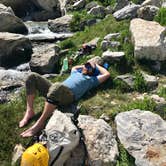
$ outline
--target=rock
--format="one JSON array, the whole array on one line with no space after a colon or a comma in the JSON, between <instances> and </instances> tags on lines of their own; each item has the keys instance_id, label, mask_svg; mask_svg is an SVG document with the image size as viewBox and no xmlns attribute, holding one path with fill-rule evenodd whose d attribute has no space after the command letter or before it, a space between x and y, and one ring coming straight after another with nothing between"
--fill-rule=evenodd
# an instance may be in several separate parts
<instances>
[{"instance_id":1,"label":"rock","mask_svg":"<svg viewBox=\"0 0 166 166\"><path fill-rule=\"evenodd\" d=\"M85 7L86 10L88 11L92 9L93 8L98 6L98 3L95 1L91 1L93 2L89 2Z\"/></svg>"},{"instance_id":2,"label":"rock","mask_svg":"<svg viewBox=\"0 0 166 166\"><path fill-rule=\"evenodd\" d=\"M0 58L0 66L5 67L11 67L16 66L22 63L28 62L30 60L32 52L32 46L30 40L26 38L22 35L9 33L4 32L3 34L1 31L0 36L0 53L1 51Z\"/></svg>"},{"instance_id":3,"label":"rock","mask_svg":"<svg viewBox=\"0 0 166 166\"><path fill-rule=\"evenodd\" d=\"M111 34L107 34L104 38L104 40L111 41L109 40L115 39L119 39L120 35L120 33L109 33Z\"/></svg>"},{"instance_id":4,"label":"rock","mask_svg":"<svg viewBox=\"0 0 166 166\"><path fill-rule=\"evenodd\" d=\"M112 63L116 61L119 61L124 58L125 54L124 52L113 52L108 50L108 51L103 52L102 56L103 60L107 61L108 62Z\"/></svg>"},{"instance_id":5,"label":"rock","mask_svg":"<svg viewBox=\"0 0 166 166\"><path fill-rule=\"evenodd\" d=\"M0 70L0 79L1 81L0 86L0 90L8 90L19 87L24 85L24 82L27 76L27 72L22 72L14 70L2 70L4 69Z\"/></svg>"},{"instance_id":6,"label":"rock","mask_svg":"<svg viewBox=\"0 0 166 166\"><path fill-rule=\"evenodd\" d=\"M116 5L115 3L114 11L117 11L123 8L128 5L129 5L130 2L127 0L116 0Z\"/></svg>"},{"instance_id":7,"label":"rock","mask_svg":"<svg viewBox=\"0 0 166 166\"><path fill-rule=\"evenodd\" d=\"M12 165L15 165L18 160L22 158L21 157L25 149L21 144L17 144L14 149L12 160Z\"/></svg>"},{"instance_id":8,"label":"rock","mask_svg":"<svg viewBox=\"0 0 166 166\"><path fill-rule=\"evenodd\" d=\"M113 12L113 10L111 6L107 6L105 9L106 11L106 15L112 14Z\"/></svg>"},{"instance_id":9,"label":"rock","mask_svg":"<svg viewBox=\"0 0 166 166\"><path fill-rule=\"evenodd\" d=\"M58 11L60 11L60 1L58 0L32 0L32 2L42 9L44 9L44 10L53 12L57 10Z\"/></svg>"},{"instance_id":10,"label":"rock","mask_svg":"<svg viewBox=\"0 0 166 166\"><path fill-rule=\"evenodd\" d=\"M165 136L166 134L166 122L158 115L148 111L145 111L137 109L125 112L119 113L115 118L115 122L117 127L117 131L118 137L126 150L135 158L135 165L142 166L164 166L166 162L166 148L165 150L166 142Z\"/></svg>"},{"instance_id":11,"label":"rock","mask_svg":"<svg viewBox=\"0 0 166 166\"><path fill-rule=\"evenodd\" d=\"M31 1L27 0L0 0L0 4L1 3L10 8L11 7L14 12L16 15L16 16L21 17L27 16L26 15L28 11L29 13L32 8L34 8L34 5Z\"/></svg>"},{"instance_id":12,"label":"rock","mask_svg":"<svg viewBox=\"0 0 166 166\"><path fill-rule=\"evenodd\" d=\"M152 89L151 90L157 87L158 85L158 80L156 76L149 75L143 72L142 71L142 75L147 85L148 89Z\"/></svg>"},{"instance_id":13,"label":"rock","mask_svg":"<svg viewBox=\"0 0 166 166\"><path fill-rule=\"evenodd\" d=\"M27 34L28 32L28 30L21 19L14 15L8 12L2 11L0 9L0 32L9 32L14 33Z\"/></svg>"},{"instance_id":14,"label":"rock","mask_svg":"<svg viewBox=\"0 0 166 166\"><path fill-rule=\"evenodd\" d=\"M85 6L86 2L85 0L80 0L76 2L75 2L72 7L74 8L72 9L79 10L81 9Z\"/></svg>"},{"instance_id":15,"label":"rock","mask_svg":"<svg viewBox=\"0 0 166 166\"><path fill-rule=\"evenodd\" d=\"M161 7L166 7L166 2L163 2Z\"/></svg>"},{"instance_id":16,"label":"rock","mask_svg":"<svg viewBox=\"0 0 166 166\"><path fill-rule=\"evenodd\" d=\"M154 18L154 17L157 13L159 9L159 8L155 6L147 5L148 6L144 6L138 9L137 13L138 17L143 19L146 20L152 21Z\"/></svg>"},{"instance_id":17,"label":"rock","mask_svg":"<svg viewBox=\"0 0 166 166\"><path fill-rule=\"evenodd\" d=\"M135 18L137 14L137 10L139 9L140 5L135 5L137 4L130 3L130 4L119 10L113 13L113 17L114 16L116 20L121 20L131 18L129 19Z\"/></svg>"},{"instance_id":18,"label":"rock","mask_svg":"<svg viewBox=\"0 0 166 166\"><path fill-rule=\"evenodd\" d=\"M116 159L119 153L118 152L117 143L113 134L112 129L104 120L100 119L94 119L93 117L84 115L80 115L78 119L79 121L79 126L83 131L83 133L85 137L85 143L88 151L89 157L89 164L93 166L101 166L109 164L114 164L116 163Z\"/></svg>"},{"instance_id":19,"label":"rock","mask_svg":"<svg viewBox=\"0 0 166 166\"><path fill-rule=\"evenodd\" d=\"M5 12L9 13L13 15L15 15L14 12L11 7L7 7L4 5L0 3L0 12Z\"/></svg>"},{"instance_id":20,"label":"rock","mask_svg":"<svg viewBox=\"0 0 166 166\"><path fill-rule=\"evenodd\" d=\"M103 51L105 51L110 48L118 48L120 46L120 42L116 41L111 41L103 40L101 43L101 47Z\"/></svg>"},{"instance_id":21,"label":"rock","mask_svg":"<svg viewBox=\"0 0 166 166\"><path fill-rule=\"evenodd\" d=\"M30 60L30 65L31 71L36 72L40 74L46 74L56 72L56 73L60 71L55 71L56 67L58 67L59 63L60 56L59 58L58 54L60 50L56 52L55 50L57 50L54 48L58 47L58 48L60 47L53 45L55 44L51 44L46 47L44 46L46 45L41 45L37 47L34 47L34 48L31 61ZM39 48L40 46L40 50Z\"/></svg>"},{"instance_id":22,"label":"rock","mask_svg":"<svg viewBox=\"0 0 166 166\"><path fill-rule=\"evenodd\" d=\"M54 19L61 16L61 13L58 11L53 11L55 12L43 10L41 11L36 11L31 14L31 17L33 21L48 21L48 19Z\"/></svg>"},{"instance_id":23,"label":"rock","mask_svg":"<svg viewBox=\"0 0 166 166\"><path fill-rule=\"evenodd\" d=\"M116 83L116 81L121 82L122 85L123 83L123 87L121 87L121 88L126 91L130 91L134 89L134 81L135 77L129 74L124 74L126 75L121 75L117 76L114 80Z\"/></svg>"},{"instance_id":24,"label":"rock","mask_svg":"<svg viewBox=\"0 0 166 166\"><path fill-rule=\"evenodd\" d=\"M157 111L161 111L163 114L163 111L166 107L166 100L162 97L158 97L160 96L154 94L149 97L154 101L156 105L155 110Z\"/></svg>"},{"instance_id":25,"label":"rock","mask_svg":"<svg viewBox=\"0 0 166 166\"><path fill-rule=\"evenodd\" d=\"M69 32L71 31L70 29L70 25L69 27L71 20L72 22L72 17L74 16L70 15L65 15L65 16L52 20L48 20L48 28L52 31L57 33L60 32Z\"/></svg>"},{"instance_id":26,"label":"rock","mask_svg":"<svg viewBox=\"0 0 166 166\"><path fill-rule=\"evenodd\" d=\"M147 21L137 18L139 19L133 19L130 24L130 29L132 36L132 41L134 45L134 55L136 59L145 59L162 61L166 60L166 56L165 51L166 53L166 46L165 48L166 42L165 35L166 31L165 27L162 27L159 23L151 21Z\"/></svg>"},{"instance_id":27,"label":"rock","mask_svg":"<svg viewBox=\"0 0 166 166\"><path fill-rule=\"evenodd\" d=\"M104 18L106 14L106 11L104 7L103 6L99 6L98 4L98 6L91 8L88 12L88 14L95 15L93 16Z\"/></svg>"},{"instance_id":28,"label":"rock","mask_svg":"<svg viewBox=\"0 0 166 166\"><path fill-rule=\"evenodd\" d=\"M145 0L142 4L142 6L151 5L155 6L160 8L162 4L162 0Z\"/></svg>"},{"instance_id":29,"label":"rock","mask_svg":"<svg viewBox=\"0 0 166 166\"><path fill-rule=\"evenodd\" d=\"M88 60L88 62L97 63L95 64L103 65L104 61L103 60L100 56L96 56Z\"/></svg>"}]
</instances>

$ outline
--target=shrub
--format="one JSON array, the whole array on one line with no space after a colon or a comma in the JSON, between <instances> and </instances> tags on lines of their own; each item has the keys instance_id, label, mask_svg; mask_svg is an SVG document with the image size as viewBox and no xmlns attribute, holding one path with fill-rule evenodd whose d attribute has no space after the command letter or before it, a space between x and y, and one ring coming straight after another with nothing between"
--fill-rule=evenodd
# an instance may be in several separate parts
<instances>
[{"instance_id":1,"label":"shrub","mask_svg":"<svg viewBox=\"0 0 166 166\"><path fill-rule=\"evenodd\" d=\"M75 32L76 31L80 31L84 30L85 26L86 26L86 22L88 19L92 19L93 17L93 16L89 14L88 15L86 11L81 11L83 12L75 12L73 16L72 20L70 24L70 27L71 31Z\"/></svg>"},{"instance_id":2,"label":"shrub","mask_svg":"<svg viewBox=\"0 0 166 166\"><path fill-rule=\"evenodd\" d=\"M147 85L141 72L140 71L136 71L134 74L135 76L134 85L134 89L139 92L143 92L147 91Z\"/></svg>"},{"instance_id":3,"label":"shrub","mask_svg":"<svg viewBox=\"0 0 166 166\"><path fill-rule=\"evenodd\" d=\"M164 8L160 8L157 14L154 19L154 20L158 22L163 26L165 26L166 24L166 8L162 7Z\"/></svg>"}]
</instances>

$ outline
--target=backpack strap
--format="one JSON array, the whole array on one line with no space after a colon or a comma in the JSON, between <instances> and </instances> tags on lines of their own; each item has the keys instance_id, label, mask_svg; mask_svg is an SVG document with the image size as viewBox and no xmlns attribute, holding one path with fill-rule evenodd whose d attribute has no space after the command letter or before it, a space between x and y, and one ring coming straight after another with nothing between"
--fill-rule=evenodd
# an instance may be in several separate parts
<instances>
[{"instance_id":1,"label":"backpack strap","mask_svg":"<svg viewBox=\"0 0 166 166\"><path fill-rule=\"evenodd\" d=\"M50 166L54 166L53 165L57 160L62 152L64 148L65 147L61 146L59 152L58 153L51 163Z\"/></svg>"}]
</instances>

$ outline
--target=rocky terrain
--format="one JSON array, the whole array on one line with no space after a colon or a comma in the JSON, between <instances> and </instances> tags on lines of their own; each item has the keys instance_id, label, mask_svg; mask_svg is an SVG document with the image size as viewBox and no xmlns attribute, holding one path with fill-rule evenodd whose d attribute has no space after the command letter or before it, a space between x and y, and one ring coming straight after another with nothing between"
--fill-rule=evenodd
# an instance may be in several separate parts
<instances>
[{"instance_id":1,"label":"rocky terrain","mask_svg":"<svg viewBox=\"0 0 166 166\"><path fill-rule=\"evenodd\" d=\"M18 0L14 1L8 0L0 0L0 100L0 124L2 128L0 135L0 140L5 143L0 145L0 165L9 165L10 163L18 165L20 157L29 140L22 140L19 136L21 129L18 128L18 123L25 109L25 101L24 82L28 74L32 72L36 72L51 80L52 82L64 80L68 75L72 66L83 63L87 60L95 61L101 65L106 64L111 74L111 78L103 85L96 90L89 92L78 104L76 108L80 113L78 120L78 126L82 130L87 151L85 156L85 151L81 141L79 142L77 136L74 140L73 130L79 132L77 128L73 129L71 119L69 115L56 111L51 118L55 118L56 124L62 124L57 127L57 131L64 134L66 139L71 141L72 147L65 151L62 156L57 162L56 165L79 166L86 160L85 165L92 165L96 166L113 165L119 166L123 165L134 166L166 166L166 160L166 75L166 2L163 0L137 0L133 1L125 0L116 0L115 3L104 1L72 0L74 1L60 0ZM62 71L62 62L66 56L70 62L68 71ZM38 97L36 104L36 108L37 112L41 112L43 99ZM71 113L74 108L68 108ZM48 128L51 122L47 124L46 129ZM22 142L21 146L15 145Z\"/></svg>"}]
</instances>

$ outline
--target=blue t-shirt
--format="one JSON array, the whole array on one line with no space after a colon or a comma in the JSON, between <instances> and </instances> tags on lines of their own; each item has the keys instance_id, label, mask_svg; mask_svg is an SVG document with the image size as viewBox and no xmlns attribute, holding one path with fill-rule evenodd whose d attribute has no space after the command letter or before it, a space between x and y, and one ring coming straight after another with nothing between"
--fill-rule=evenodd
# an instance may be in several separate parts
<instances>
[{"instance_id":1,"label":"blue t-shirt","mask_svg":"<svg viewBox=\"0 0 166 166\"><path fill-rule=\"evenodd\" d=\"M77 100L81 98L87 91L99 85L99 82L96 76L91 76L85 75L80 72L76 70L73 70L70 75L62 84L69 88L73 93L75 97L75 100Z\"/></svg>"}]
</instances>

